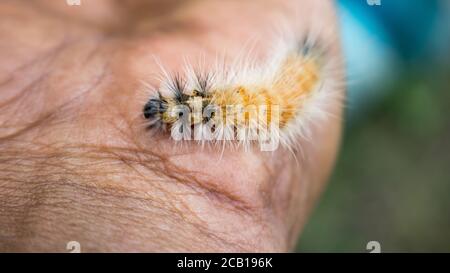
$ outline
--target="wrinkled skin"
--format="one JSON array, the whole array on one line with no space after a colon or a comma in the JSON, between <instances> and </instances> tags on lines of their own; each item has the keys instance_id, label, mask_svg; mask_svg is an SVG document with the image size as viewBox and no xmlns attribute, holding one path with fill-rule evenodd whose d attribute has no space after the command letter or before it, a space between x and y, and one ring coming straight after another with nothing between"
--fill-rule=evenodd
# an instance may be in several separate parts
<instances>
[{"instance_id":1,"label":"wrinkled skin","mask_svg":"<svg viewBox=\"0 0 450 273\"><path fill-rule=\"evenodd\" d=\"M218 52L230 57L238 55L248 40L257 37L253 51L256 56L263 55L270 41L263 40L273 28L273 18L280 17L308 29L321 24L333 34L322 38L330 44L332 55L339 56L333 1L312 0L292 1L265 0L255 1L121 1L107 0L85 1L78 7L65 5L65 1L43 0L3 0L0 4L0 251L41 251L66 252L67 241L79 241L83 251L292 251L300 231L332 168L339 140L341 107L338 101L328 109L336 116L316 126L311 141L301 140L302 153L293 154L283 148L269 154L255 149L248 151L228 149L201 148L194 143L175 144L167 135L149 133L141 110L151 92L142 90L141 80L156 84L154 75L161 72L154 55L171 71L179 71L187 55L189 59L204 58L206 64L213 63ZM310 18L313 9L320 10L320 17Z\"/></svg>"}]
</instances>

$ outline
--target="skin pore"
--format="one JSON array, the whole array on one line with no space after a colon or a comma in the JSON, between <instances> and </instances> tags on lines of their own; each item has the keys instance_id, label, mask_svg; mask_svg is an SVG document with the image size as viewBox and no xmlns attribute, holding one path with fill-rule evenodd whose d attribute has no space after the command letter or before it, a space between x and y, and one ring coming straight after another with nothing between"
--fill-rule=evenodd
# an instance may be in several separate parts
<instances>
[{"instance_id":1,"label":"skin pore","mask_svg":"<svg viewBox=\"0 0 450 273\"><path fill-rule=\"evenodd\" d=\"M339 141L341 108L339 100L329 109L336 117L314 127L312 142L301 143L302 151L294 157L288 150L280 149L273 153L252 150L201 148L194 143L175 144L167 135L148 133L141 110L150 94L142 90L142 79L151 84L158 84L154 76L161 72L154 56L170 71L177 72L182 68L187 55L191 61L202 57L206 63L213 63L218 52L230 58L240 54L248 39L256 38L252 53L261 57L268 49L266 39L278 18L297 24L303 29L322 28L333 34L322 37L331 47L332 56L339 57L338 35L333 1L297 0L168 1L112 0L83 1L81 6L68 6L65 1L43 0L24 1L6 0L0 3L0 131L0 251L41 251L64 252L68 241L79 241L83 252L136 251L207 251L288 251L293 248L309 212L321 191L333 165ZM313 16L312 10L319 10L320 18Z\"/></svg>"}]
</instances>

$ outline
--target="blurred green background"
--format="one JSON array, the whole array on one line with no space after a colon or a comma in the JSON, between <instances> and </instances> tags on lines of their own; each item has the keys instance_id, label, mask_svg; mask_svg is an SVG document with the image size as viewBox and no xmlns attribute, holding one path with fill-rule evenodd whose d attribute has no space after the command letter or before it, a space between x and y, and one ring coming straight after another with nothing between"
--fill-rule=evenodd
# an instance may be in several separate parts
<instances>
[{"instance_id":1,"label":"blurred green background","mask_svg":"<svg viewBox=\"0 0 450 273\"><path fill-rule=\"evenodd\" d=\"M346 130L334 173L327 188L311 215L298 244L297 252L368 252L365 245L370 241L379 241L382 252L450 252L450 53L450 49L442 38L449 29L450 25L436 19L428 28L430 35L438 33L438 40L421 32L413 33L414 37L424 35L421 50L404 48L408 41L395 42L400 38L407 39L404 35L388 34L394 29L401 29L401 24L387 20L378 13L374 18L380 18L387 33L370 35L374 40L382 40L383 47L373 47L380 51L390 48L389 54L380 54L395 59L396 65L389 73L395 75L388 84L377 79L370 82L359 82L350 85L347 106ZM427 6L431 2L439 4L431 9L434 18L444 15L449 18L448 9L443 13L440 1L426 1ZM408 18L411 28L421 24L417 16ZM357 70L357 64L348 63L351 74L365 73ZM386 73L386 67L371 67L375 73ZM380 6L377 11L366 9L369 14L378 12L383 8L389 10L390 6ZM350 59L365 60L364 56L349 56ZM364 95L372 88L377 95ZM359 38L349 29L352 40ZM364 20L354 20L362 25L367 26ZM368 34L379 31L369 27ZM418 7L418 12L424 12L423 7ZM390 36L396 39L385 39Z\"/></svg>"}]
</instances>

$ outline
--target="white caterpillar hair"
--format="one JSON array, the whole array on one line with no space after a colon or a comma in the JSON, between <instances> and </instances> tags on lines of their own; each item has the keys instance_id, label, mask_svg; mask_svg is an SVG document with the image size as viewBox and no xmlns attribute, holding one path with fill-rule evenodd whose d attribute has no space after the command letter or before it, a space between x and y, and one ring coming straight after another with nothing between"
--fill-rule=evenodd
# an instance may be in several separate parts
<instances>
[{"instance_id":1,"label":"white caterpillar hair","mask_svg":"<svg viewBox=\"0 0 450 273\"><path fill-rule=\"evenodd\" d=\"M162 72L159 80L160 85L152 90L153 94L144 107L144 116L148 121L149 128L165 131L169 129L174 140L195 140L203 143L224 144L229 143L237 147L251 148L253 143L259 142L262 150L275 150L279 144L291 150L301 149L301 140L311 141L313 127L319 125L327 119L334 116L329 107L331 103L341 102L342 95L339 91L342 86L341 60L332 54L319 33L309 33L299 36L297 32L285 26L277 35L270 50L262 60L256 60L250 53L229 62L217 58L213 66L206 68L203 64L195 68L190 61L185 61L185 66L182 74L172 74L166 71L161 64Z\"/></svg>"}]
</instances>

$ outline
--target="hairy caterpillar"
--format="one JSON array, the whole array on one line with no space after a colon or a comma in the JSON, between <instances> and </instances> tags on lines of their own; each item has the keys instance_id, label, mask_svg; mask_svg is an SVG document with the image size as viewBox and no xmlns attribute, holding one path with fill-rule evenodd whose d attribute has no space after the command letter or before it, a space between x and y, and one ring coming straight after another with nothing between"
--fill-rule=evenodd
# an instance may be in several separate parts
<instances>
[{"instance_id":1,"label":"hairy caterpillar","mask_svg":"<svg viewBox=\"0 0 450 273\"><path fill-rule=\"evenodd\" d=\"M184 75L170 76L167 72L156 94L150 98L143 108L144 117L149 121L149 128L171 129L172 137L177 140L191 139L216 143L220 141L231 141L249 147L252 142L271 143L262 150L272 150L277 148L279 143L289 148L295 147L300 137L308 138L310 123L327 116L323 104L330 100L332 92L327 92L326 81L327 59L327 51L309 37L300 42L282 38L274 47L274 51L263 63L255 64L247 59L228 66L220 64L206 72L195 72L191 65L186 66Z\"/></svg>"}]
</instances>

